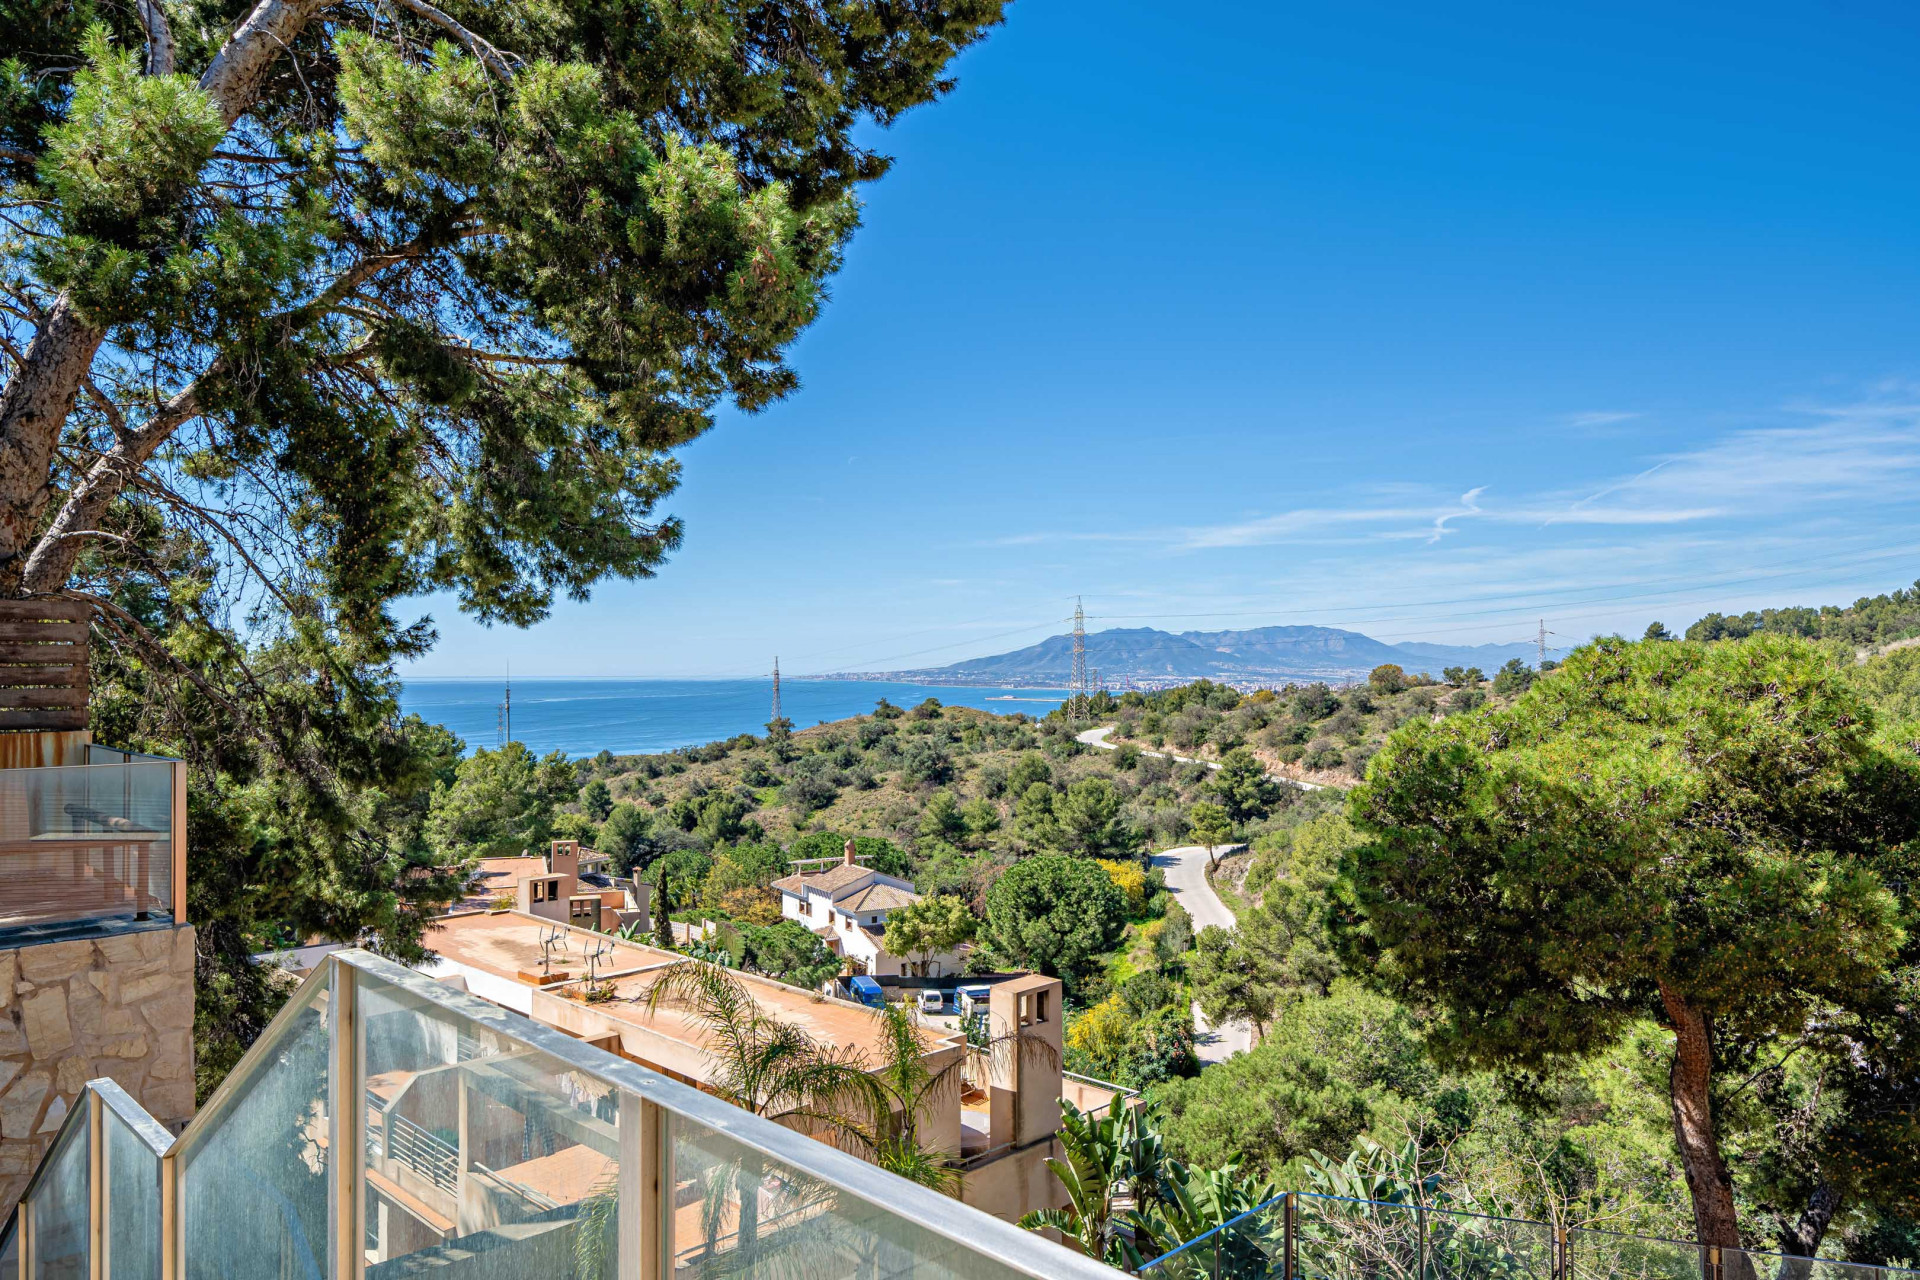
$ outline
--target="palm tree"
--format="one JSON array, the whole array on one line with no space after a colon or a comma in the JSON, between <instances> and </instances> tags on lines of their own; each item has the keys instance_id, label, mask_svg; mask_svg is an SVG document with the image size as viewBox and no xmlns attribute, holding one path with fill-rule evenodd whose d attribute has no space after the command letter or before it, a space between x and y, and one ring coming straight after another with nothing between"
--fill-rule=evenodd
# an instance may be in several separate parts
<instances>
[{"instance_id":1,"label":"palm tree","mask_svg":"<svg viewBox=\"0 0 1920 1280\"><path fill-rule=\"evenodd\" d=\"M1018 1029L997 1037L968 1038L968 1047L937 1072L928 1068L927 1049L917 1017L902 1005L887 1003L876 1011L883 1021L882 1054L877 1064L862 1056L870 1071L875 1099L883 1105L866 1112L842 1112L833 1122L844 1142L873 1163L901 1177L957 1198L963 1188L963 1175L953 1150L927 1145L920 1133L921 1116L958 1104L970 1056L978 1051L990 1059L1006 1054L1035 1054L1044 1057L1049 1068L1059 1065L1057 1052L1046 1039Z\"/></svg>"},{"instance_id":2,"label":"palm tree","mask_svg":"<svg viewBox=\"0 0 1920 1280\"><path fill-rule=\"evenodd\" d=\"M866 1111L839 1114L834 1125L846 1143L880 1167L929 1188L958 1197L963 1177L952 1152L924 1144L918 1130L921 1115L949 1102L958 1105L966 1059L965 1051L937 1072L929 1069L918 1023L903 1007L888 1003L877 1011L883 1023L883 1054L878 1066L863 1058L872 1079L873 1105Z\"/></svg>"},{"instance_id":3,"label":"palm tree","mask_svg":"<svg viewBox=\"0 0 1920 1280\"><path fill-rule=\"evenodd\" d=\"M726 969L696 959L668 965L654 978L643 1001L649 1012L670 1005L687 1009L710 1033L704 1049L712 1064L705 1087L715 1095L754 1114L777 1121L835 1125L839 1115L872 1112L879 1100L864 1060L818 1042L800 1028L765 1014L742 979ZM732 1172L739 1199L734 1264L750 1270L763 1251L759 1239L759 1196L767 1181L764 1157L744 1147ZM725 1196L724 1176L709 1181L705 1218L709 1260L714 1260Z\"/></svg>"}]
</instances>

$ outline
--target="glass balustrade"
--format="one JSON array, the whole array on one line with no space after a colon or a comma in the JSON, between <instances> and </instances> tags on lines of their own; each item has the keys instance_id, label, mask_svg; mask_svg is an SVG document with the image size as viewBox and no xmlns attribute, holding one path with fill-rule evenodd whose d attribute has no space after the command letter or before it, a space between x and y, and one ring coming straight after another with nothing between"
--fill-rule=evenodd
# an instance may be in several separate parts
<instances>
[{"instance_id":1,"label":"glass balustrade","mask_svg":"<svg viewBox=\"0 0 1920 1280\"><path fill-rule=\"evenodd\" d=\"M335 954L302 987L180 1138L173 1142L109 1081L93 1081L0 1242L0 1280L166 1280L387 1280L429 1273L443 1280L668 1280L804 1276L817 1280L1090 1280L1115 1273L1071 1251L898 1178L807 1136L363 952ZM105 1241L98 1268L86 1249L92 1238Z\"/></svg>"},{"instance_id":2,"label":"glass balustrade","mask_svg":"<svg viewBox=\"0 0 1920 1280\"><path fill-rule=\"evenodd\" d=\"M1141 1274L1159 1280L1218 1280L1222 1277L1244 1277L1254 1280L1282 1277L1285 1273L1287 1240L1286 1200L1284 1195L1228 1220L1142 1267Z\"/></svg>"},{"instance_id":3,"label":"glass balustrade","mask_svg":"<svg viewBox=\"0 0 1920 1280\"><path fill-rule=\"evenodd\" d=\"M1427 1235L1426 1254L1427 1275L1434 1280L1557 1280L1555 1233L1548 1223L1441 1209L1427 1209L1422 1214Z\"/></svg>"},{"instance_id":4,"label":"glass balustrade","mask_svg":"<svg viewBox=\"0 0 1920 1280\"><path fill-rule=\"evenodd\" d=\"M1822 1259L1798 1257L1745 1250L1723 1249L1719 1251L1718 1263L1720 1280L1893 1280L1912 1274L1898 1269Z\"/></svg>"},{"instance_id":5,"label":"glass balustrade","mask_svg":"<svg viewBox=\"0 0 1920 1280\"><path fill-rule=\"evenodd\" d=\"M1707 1256L1698 1244L1654 1237L1585 1229L1569 1230L1566 1248L1568 1280L1682 1280L1712 1280L1707 1275Z\"/></svg>"},{"instance_id":6,"label":"glass balustrade","mask_svg":"<svg viewBox=\"0 0 1920 1280\"><path fill-rule=\"evenodd\" d=\"M0 1237L0 1280L390 1280L429 1273L444 1280L708 1280L789 1276L820 1280L1095 1280L1116 1274L1093 1260L879 1170L808 1136L363 952L339 952L317 970L176 1142L110 1081L91 1081ZM1920 1273L1664 1240L1412 1205L1293 1193L1258 1207L1141 1266L1155 1280L1916 1280Z\"/></svg>"},{"instance_id":7,"label":"glass balustrade","mask_svg":"<svg viewBox=\"0 0 1920 1280\"><path fill-rule=\"evenodd\" d=\"M303 986L184 1136L179 1150L180 1222L187 1280L232 1280L268 1274L283 1280L318 1280L332 1273L329 1259L332 1150L330 1071L333 999L325 970Z\"/></svg>"},{"instance_id":8,"label":"glass balustrade","mask_svg":"<svg viewBox=\"0 0 1920 1280\"><path fill-rule=\"evenodd\" d=\"M157 1227L161 1219L161 1155L171 1143L171 1136L124 1095L113 1091L102 1097L101 1113L103 1170L106 1219L104 1272L120 1280L161 1280L162 1243Z\"/></svg>"},{"instance_id":9,"label":"glass balustrade","mask_svg":"<svg viewBox=\"0 0 1920 1280\"><path fill-rule=\"evenodd\" d=\"M173 913L175 860L180 854L174 829L178 765L144 758L132 762L0 770L0 930L117 918L150 919Z\"/></svg>"},{"instance_id":10,"label":"glass balustrade","mask_svg":"<svg viewBox=\"0 0 1920 1280\"><path fill-rule=\"evenodd\" d=\"M90 1144L88 1126L84 1122L66 1125L49 1153L39 1186L29 1204L29 1225L32 1243L32 1280L87 1280L90 1275Z\"/></svg>"},{"instance_id":11,"label":"glass balustrade","mask_svg":"<svg viewBox=\"0 0 1920 1280\"><path fill-rule=\"evenodd\" d=\"M1919 1271L1730 1249L1709 1249L1690 1242L1586 1229L1567 1230L1561 1245L1554 1227L1542 1222L1402 1204L1298 1193L1278 1198L1142 1265L1140 1274L1159 1280L1914 1280ZM1289 1199L1294 1217L1290 1227L1285 1218Z\"/></svg>"}]
</instances>

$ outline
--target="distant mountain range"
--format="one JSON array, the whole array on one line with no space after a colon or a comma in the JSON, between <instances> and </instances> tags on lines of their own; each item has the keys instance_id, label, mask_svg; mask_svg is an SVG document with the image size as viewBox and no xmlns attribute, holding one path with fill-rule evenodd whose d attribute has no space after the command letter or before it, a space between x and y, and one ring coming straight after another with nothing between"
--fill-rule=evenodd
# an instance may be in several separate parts
<instances>
[{"instance_id":1,"label":"distant mountain range","mask_svg":"<svg viewBox=\"0 0 1920 1280\"><path fill-rule=\"evenodd\" d=\"M1417 642L1385 643L1356 632L1320 626L1277 626L1246 630L1171 633L1149 628L1120 628L1086 634L1087 663L1109 688L1125 682L1160 686L1205 678L1223 682L1260 683L1292 680L1341 680L1362 677L1380 663L1397 663L1411 673L1427 672L1437 676L1448 666L1476 666L1490 674L1512 657L1532 665L1538 654L1530 644L1459 646ZM1064 633L1019 650L930 669L861 674L931 683L1059 686L1071 679L1072 636Z\"/></svg>"}]
</instances>

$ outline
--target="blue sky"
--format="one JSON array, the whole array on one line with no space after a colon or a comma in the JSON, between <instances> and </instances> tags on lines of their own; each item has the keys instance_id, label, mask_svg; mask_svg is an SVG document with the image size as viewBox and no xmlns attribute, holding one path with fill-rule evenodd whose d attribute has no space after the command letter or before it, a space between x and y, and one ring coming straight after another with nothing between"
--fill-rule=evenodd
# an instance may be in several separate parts
<instances>
[{"instance_id":1,"label":"blue sky","mask_svg":"<svg viewBox=\"0 0 1920 1280\"><path fill-rule=\"evenodd\" d=\"M416 675L720 676L761 673L776 652L788 672L927 666L1037 641L1084 596L1090 624L1213 629L1315 621L1389 638L1495 642L1530 636L1538 619L1563 638L1690 620L1709 609L1849 600L1920 579L1920 93L1920 8L1893 4L1150 4L1121 0L1017 0L1006 26L960 61L958 91L880 138L899 163L866 197L865 220L824 316L793 353L803 390L755 418L732 414L683 453L686 545L654 582L607 584L530 632L481 628L428 599L443 640Z\"/></svg>"}]
</instances>

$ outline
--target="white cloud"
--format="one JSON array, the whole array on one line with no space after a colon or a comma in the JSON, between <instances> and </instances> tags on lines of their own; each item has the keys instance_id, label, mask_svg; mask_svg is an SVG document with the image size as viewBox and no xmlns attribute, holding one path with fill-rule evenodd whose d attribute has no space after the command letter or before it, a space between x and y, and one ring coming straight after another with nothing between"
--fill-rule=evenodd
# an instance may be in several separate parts
<instances>
[{"instance_id":1,"label":"white cloud","mask_svg":"<svg viewBox=\"0 0 1920 1280\"><path fill-rule=\"evenodd\" d=\"M1505 519L1530 519L1537 513L1542 524L1661 524L1721 517L1772 518L1811 507L1903 502L1912 498L1920 475L1920 406L1874 405L1804 410L1820 420L1808 424L1739 430L1697 449L1672 454L1629 477L1604 484L1577 497L1569 490L1504 514Z\"/></svg>"},{"instance_id":2,"label":"white cloud","mask_svg":"<svg viewBox=\"0 0 1920 1280\"><path fill-rule=\"evenodd\" d=\"M1240 522L1187 529L1174 535L1177 547L1183 550L1260 546L1293 541L1297 536L1324 533L1337 527L1413 522L1437 521L1461 513L1454 509L1435 510L1431 507L1387 507L1367 506L1351 508L1303 508Z\"/></svg>"},{"instance_id":3,"label":"white cloud","mask_svg":"<svg viewBox=\"0 0 1920 1280\"><path fill-rule=\"evenodd\" d=\"M1428 544L1438 543L1447 532L1447 521L1459 518L1481 514L1482 510L1477 504L1477 498L1486 491L1486 486L1478 486L1461 495L1459 509L1444 513L1435 518L1430 536L1427 539Z\"/></svg>"},{"instance_id":4,"label":"white cloud","mask_svg":"<svg viewBox=\"0 0 1920 1280\"><path fill-rule=\"evenodd\" d=\"M1429 484L1387 480L1338 500L1200 525L1019 534L992 544L1009 547L1061 542L1154 548L1175 555L1281 546L1301 549L1350 585L1355 566L1376 559L1382 543L1446 544L1452 562L1482 551L1565 551L1603 537L1597 559L1615 566L1639 559L1650 544L1637 530L1692 527L1694 542L1705 537L1752 554L1760 543L1782 537L1781 556L1792 556L1795 546L1829 547L1838 531L1800 528L1811 520L1838 519L1855 534L1867 513L1880 508L1883 524L1902 523L1920 492L1920 404L1884 399L1863 404L1800 406L1785 410L1782 423L1727 431L1692 448L1630 459L1619 474L1527 490L1480 484L1451 499ZM1462 536L1467 524L1532 527L1544 541L1533 547L1512 546L1490 527L1473 537ZM1574 416L1587 421L1621 421L1636 415L1595 413ZM1414 558L1403 557L1392 570L1402 580Z\"/></svg>"},{"instance_id":5,"label":"white cloud","mask_svg":"<svg viewBox=\"0 0 1920 1280\"><path fill-rule=\"evenodd\" d=\"M1590 411L1567 415L1563 421L1566 426L1574 430L1589 431L1641 418L1642 414L1635 412L1603 411Z\"/></svg>"}]
</instances>

